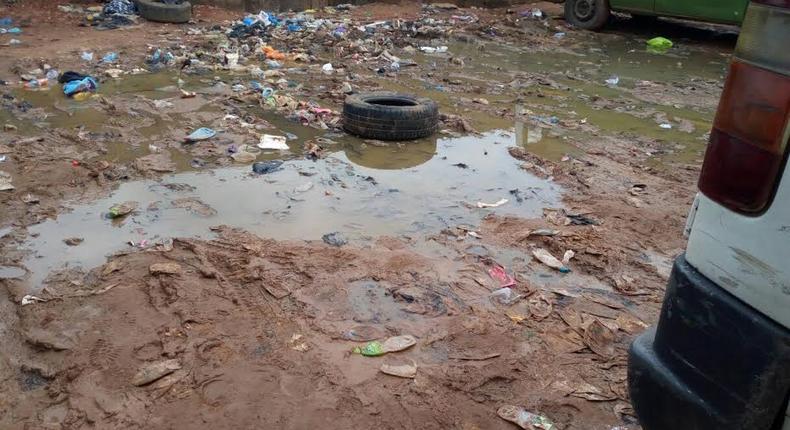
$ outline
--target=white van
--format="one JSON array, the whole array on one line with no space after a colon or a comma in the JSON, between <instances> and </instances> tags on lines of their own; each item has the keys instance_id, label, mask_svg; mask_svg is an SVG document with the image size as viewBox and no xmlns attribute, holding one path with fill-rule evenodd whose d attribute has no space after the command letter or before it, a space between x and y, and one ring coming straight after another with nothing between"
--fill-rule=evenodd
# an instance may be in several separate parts
<instances>
[{"instance_id":1,"label":"white van","mask_svg":"<svg viewBox=\"0 0 790 430\"><path fill-rule=\"evenodd\" d=\"M686 253L675 261L658 324L633 342L629 356L629 387L634 407L644 430L790 430L788 403L790 395L790 166L787 161L790 132L790 0L755 0L749 5L713 126L699 182L700 193L693 203L686 230L688 241Z\"/></svg>"}]
</instances>

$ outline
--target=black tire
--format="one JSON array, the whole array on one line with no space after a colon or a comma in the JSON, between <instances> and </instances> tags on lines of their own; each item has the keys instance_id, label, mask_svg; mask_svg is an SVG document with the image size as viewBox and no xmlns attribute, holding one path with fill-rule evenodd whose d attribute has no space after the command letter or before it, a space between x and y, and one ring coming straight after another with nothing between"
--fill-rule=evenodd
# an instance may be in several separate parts
<instances>
[{"instance_id":1,"label":"black tire","mask_svg":"<svg viewBox=\"0 0 790 430\"><path fill-rule=\"evenodd\" d=\"M435 133L438 128L438 105L433 100L390 92L376 92L348 96L345 101L343 115L344 128L349 133L360 137L381 140L391 140L395 141L412 140L429 136Z\"/></svg>"},{"instance_id":2,"label":"black tire","mask_svg":"<svg viewBox=\"0 0 790 430\"><path fill-rule=\"evenodd\" d=\"M575 27L588 30L597 30L603 27L607 22L610 16L610 9L608 0L565 0L565 21Z\"/></svg>"},{"instance_id":3,"label":"black tire","mask_svg":"<svg viewBox=\"0 0 790 430\"><path fill-rule=\"evenodd\" d=\"M179 4L167 4L158 2L154 0L135 0L140 16L151 21L167 23L186 23L191 19L192 13L192 6L190 2L186 1Z\"/></svg>"}]
</instances>

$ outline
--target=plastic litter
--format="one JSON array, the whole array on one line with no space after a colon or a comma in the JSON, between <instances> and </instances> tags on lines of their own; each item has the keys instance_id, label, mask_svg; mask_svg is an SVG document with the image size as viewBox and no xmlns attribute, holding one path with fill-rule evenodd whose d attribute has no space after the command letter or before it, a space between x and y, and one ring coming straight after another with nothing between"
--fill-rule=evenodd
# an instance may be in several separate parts
<instances>
[{"instance_id":1,"label":"plastic litter","mask_svg":"<svg viewBox=\"0 0 790 430\"><path fill-rule=\"evenodd\" d=\"M93 52L83 51L80 55L81 59L85 61L89 62L93 61L94 56Z\"/></svg>"},{"instance_id":2,"label":"plastic litter","mask_svg":"<svg viewBox=\"0 0 790 430\"><path fill-rule=\"evenodd\" d=\"M515 279L507 273L505 269L500 264L496 264L490 268L488 272L492 279L499 281L501 287L508 287L512 286L516 284Z\"/></svg>"},{"instance_id":3,"label":"plastic litter","mask_svg":"<svg viewBox=\"0 0 790 430\"><path fill-rule=\"evenodd\" d=\"M449 47L445 46L433 47L428 46L424 46L419 48L423 53L433 54L434 53L444 53L448 52Z\"/></svg>"},{"instance_id":4,"label":"plastic litter","mask_svg":"<svg viewBox=\"0 0 790 430\"><path fill-rule=\"evenodd\" d=\"M103 7L102 13L106 15L112 15L116 14L123 15L132 15L138 13L135 4L130 0L111 0Z\"/></svg>"},{"instance_id":5,"label":"plastic litter","mask_svg":"<svg viewBox=\"0 0 790 430\"><path fill-rule=\"evenodd\" d=\"M500 418L513 423L526 430L556 430L557 428L551 420L546 417L528 411L522 407L510 405L505 405L498 409L497 414Z\"/></svg>"},{"instance_id":6,"label":"plastic litter","mask_svg":"<svg viewBox=\"0 0 790 430\"><path fill-rule=\"evenodd\" d=\"M268 160L270 161L257 162L252 165L252 169L254 173L259 174L266 174L274 172L280 170L281 166L284 163L280 160Z\"/></svg>"},{"instance_id":7,"label":"plastic litter","mask_svg":"<svg viewBox=\"0 0 790 430\"><path fill-rule=\"evenodd\" d=\"M46 76L47 79L52 81L56 81L57 80L59 76L59 72L55 69L51 69L47 71Z\"/></svg>"},{"instance_id":8,"label":"plastic litter","mask_svg":"<svg viewBox=\"0 0 790 430\"><path fill-rule=\"evenodd\" d=\"M533 250L533 255L537 259L544 264L561 272L562 273L566 273L570 272L570 269L566 267L566 265L555 257L548 251L539 247L538 249ZM568 259L574 255L572 254Z\"/></svg>"},{"instance_id":9,"label":"plastic litter","mask_svg":"<svg viewBox=\"0 0 790 430\"><path fill-rule=\"evenodd\" d=\"M332 232L322 236L322 240L329 245L337 247L340 247L347 244L348 240L341 233L337 232Z\"/></svg>"},{"instance_id":10,"label":"plastic litter","mask_svg":"<svg viewBox=\"0 0 790 430\"><path fill-rule=\"evenodd\" d=\"M138 206L137 202L132 201L129 201L122 203L111 206L107 215L110 218L119 218L127 215L133 212Z\"/></svg>"},{"instance_id":11,"label":"plastic litter","mask_svg":"<svg viewBox=\"0 0 790 430\"><path fill-rule=\"evenodd\" d=\"M409 360L409 364L393 364L385 363L381 365L380 370L382 373L393 376L404 378L408 378L412 379L416 377L417 369L417 365L413 360Z\"/></svg>"},{"instance_id":12,"label":"plastic litter","mask_svg":"<svg viewBox=\"0 0 790 430\"><path fill-rule=\"evenodd\" d=\"M278 136L265 134L260 137L260 142L257 146L261 149L288 150L290 150L285 140L287 140L285 136Z\"/></svg>"},{"instance_id":13,"label":"plastic litter","mask_svg":"<svg viewBox=\"0 0 790 430\"><path fill-rule=\"evenodd\" d=\"M647 41L647 48L649 52L658 53L662 54L666 52L673 47L673 42L667 38L661 37L656 37Z\"/></svg>"},{"instance_id":14,"label":"plastic litter","mask_svg":"<svg viewBox=\"0 0 790 430\"><path fill-rule=\"evenodd\" d=\"M260 153L260 150L252 146L248 145L243 145L238 148L238 150L230 156L235 161L239 163L250 163L254 162L257 158L257 154Z\"/></svg>"},{"instance_id":15,"label":"plastic litter","mask_svg":"<svg viewBox=\"0 0 790 430\"><path fill-rule=\"evenodd\" d=\"M327 74L331 74L334 70L333 66L331 63L327 63L323 65L322 68L323 73Z\"/></svg>"},{"instance_id":16,"label":"plastic litter","mask_svg":"<svg viewBox=\"0 0 790 430\"><path fill-rule=\"evenodd\" d=\"M88 76L80 79L74 80L69 81L63 84L63 91L66 96L71 96L73 97L80 93L88 93L96 91L98 87L97 81L93 78ZM61 79L62 82L62 76Z\"/></svg>"},{"instance_id":17,"label":"plastic litter","mask_svg":"<svg viewBox=\"0 0 790 430\"><path fill-rule=\"evenodd\" d=\"M286 55L270 46L266 45L262 49L267 59L274 60L284 60L286 57Z\"/></svg>"},{"instance_id":18,"label":"plastic litter","mask_svg":"<svg viewBox=\"0 0 790 430\"><path fill-rule=\"evenodd\" d=\"M479 208L495 208L503 205L507 203L508 203L508 199L503 198L498 201L494 203L491 203L477 202L476 206Z\"/></svg>"},{"instance_id":19,"label":"plastic litter","mask_svg":"<svg viewBox=\"0 0 790 430\"><path fill-rule=\"evenodd\" d=\"M370 342L361 347L356 347L351 351L354 353L366 356L378 356L394 352L399 352L409 348L415 345L417 341L415 337L410 335L403 335L401 336L391 337L382 342L376 341Z\"/></svg>"},{"instance_id":20,"label":"plastic litter","mask_svg":"<svg viewBox=\"0 0 790 430\"><path fill-rule=\"evenodd\" d=\"M109 52L103 57L102 58L101 62L109 64L113 63L118 60L119 56L117 53L113 52Z\"/></svg>"},{"instance_id":21,"label":"plastic litter","mask_svg":"<svg viewBox=\"0 0 790 430\"><path fill-rule=\"evenodd\" d=\"M660 128L665 129L671 129L673 128L672 124L668 123L663 123L659 125Z\"/></svg>"},{"instance_id":22,"label":"plastic litter","mask_svg":"<svg viewBox=\"0 0 790 430\"><path fill-rule=\"evenodd\" d=\"M210 128L202 127L192 132L186 139L187 142L193 142L205 140L212 138L216 136L217 132Z\"/></svg>"},{"instance_id":23,"label":"plastic litter","mask_svg":"<svg viewBox=\"0 0 790 430\"><path fill-rule=\"evenodd\" d=\"M605 80L605 83L611 86L615 86L618 85L620 79L619 76L614 75L614 76L611 77Z\"/></svg>"},{"instance_id":24,"label":"plastic litter","mask_svg":"<svg viewBox=\"0 0 790 430\"><path fill-rule=\"evenodd\" d=\"M510 305L516 302L523 297L522 295L514 293L514 291L509 287L505 287L494 291L489 295L489 298L492 302L501 304L502 305Z\"/></svg>"},{"instance_id":25,"label":"plastic litter","mask_svg":"<svg viewBox=\"0 0 790 430\"><path fill-rule=\"evenodd\" d=\"M30 295L25 295L21 300L21 305L24 306L42 302L46 302L47 300L36 296Z\"/></svg>"},{"instance_id":26,"label":"plastic litter","mask_svg":"<svg viewBox=\"0 0 790 430\"><path fill-rule=\"evenodd\" d=\"M48 79L44 78L42 79L33 79L25 82L23 86L28 89L35 89L44 87L48 87L49 81Z\"/></svg>"},{"instance_id":27,"label":"plastic litter","mask_svg":"<svg viewBox=\"0 0 790 430\"><path fill-rule=\"evenodd\" d=\"M566 33L564 32L558 32L553 35L554 38L559 40L563 39L566 35Z\"/></svg>"}]
</instances>

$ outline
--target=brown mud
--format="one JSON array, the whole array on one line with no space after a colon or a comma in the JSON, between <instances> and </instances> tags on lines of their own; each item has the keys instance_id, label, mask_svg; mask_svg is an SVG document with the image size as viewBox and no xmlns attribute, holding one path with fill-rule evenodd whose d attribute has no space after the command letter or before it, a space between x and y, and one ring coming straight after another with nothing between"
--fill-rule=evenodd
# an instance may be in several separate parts
<instances>
[{"instance_id":1,"label":"brown mud","mask_svg":"<svg viewBox=\"0 0 790 430\"><path fill-rule=\"evenodd\" d=\"M427 18L453 20L450 31L414 37L383 31L366 43L348 39L327 42L326 35L283 36L276 48L313 55L308 64L289 64L265 81L285 97L272 108L253 90L233 91L232 85L249 85L250 75L210 63L210 71L175 67L149 73L143 63L154 47L166 47L179 54L200 51L212 59L226 40L211 28L238 18L237 13L201 6L195 24L175 26L146 23L107 32L79 26L81 15L61 12L55 2L23 2L0 10L23 24L22 44L0 50L0 77L6 81L0 121L8 125L0 138L0 171L8 174L14 189L0 192L0 339L0 429L304 428L327 427L514 429L496 411L508 403L548 417L561 429L638 429L625 385L628 343L656 319L672 259L684 249L682 231L734 36L731 29L661 21L654 30L675 40L677 48L663 57L642 52L647 33L621 17L603 34L564 27L557 4L540 3L505 9L422 10L416 3L367 5L339 15L353 22ZM437 99L445 116L440 136L407 144L365 141L342 134L333 122L342 107L346 82L358 91L387 89L421 94ZM83 103L64 98L59 88L32 92L17 86L18 77L45 64L102 75L99 94ZM261 133L292 134L288 153L255 152L255 160L284 159L282 171L253 177L248 163L233 158L229 149L256 144ZM418 338L414 347L377 358L351 353L359 341L409 334ZM120 52L121 79L106 76L107 65L83 64L79 52ZM551 269L532 256L541 247L559 258L573 249L568 275ZM293 103L305 109L318 105L334 111L323 119L293 121ZM221 131L216 139L185 146L183 137L202 125ZM414 379L382 374L382 364L417 366ZM110 205L135 201L134 211L115 221L105 218ZM378 73L390 63L383 50L418 64ZM321 242L322 234L337 231L351 243L338 247ZM540 7L551 17L545 22L519 18L531 7ZM412 47L448 45L449 54L423 54ZM474 204L502 199L511 201L495 209L478 209ZM512 276L511 301L494 293ZM325 75L320 65L330 61L343 72ZM322 146L317 160L304 159L312 144ZM603 84L613 74L621 78L617 85ZM180 89L198 94L182 99Z\"/></svg>"}]
</instances>

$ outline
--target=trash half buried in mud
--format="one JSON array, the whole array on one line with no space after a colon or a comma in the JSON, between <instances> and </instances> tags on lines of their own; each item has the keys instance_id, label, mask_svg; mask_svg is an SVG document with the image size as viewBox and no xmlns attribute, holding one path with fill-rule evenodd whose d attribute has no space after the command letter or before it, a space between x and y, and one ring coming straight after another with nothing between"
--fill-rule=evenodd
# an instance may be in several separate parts
<instances>
[{"instance_id":1,"label":"trash half buried in mud","mask_svg":"<svg viewBox=\"0 0 790 430\"><path fill-rule=\"evenodd\" d=\"M403 336L390 337L383 342L375 341L368 343L362 347L356 347L351 351L356 354L360 354L366 356L378 356L394 352L399 352L409 348L415 345L417 341L415 337L410 335L401 335Z\"/></svg>"},{"instance_id":2,"label":"trash half buried in mud","mask_svg":"<svg viewBox=\"0 0 790 430\"><path fill-rule=\"evenodd\" d=\"M110 208L107 217L110 218L119 218L127 215L131 213L137 209L139 203L132 201L128 201L126 202L114 205Z\"/></svg>"},{"instance_id":3,"label":"trash half buried in mud","mask_svg":"<svg viewBox=\"0 0 790 430\"><path fill-rule=\"evenodd\" d=\"M261 149L265 150L269 149L278 150L290 150L286 142L287 140L285 136L278 136L265 134L261 136L260 141L257 146Z\"/></svg>"},{"instance_id":4,"label":"trash half buried in mud","mask_svg":"<svg viewBox=\"0 0 790 430\"><path fill-rule=\"evenodd\" d=\"M178 370L181 369L181 364L176 358L155 363L145 365L139 369L132 379L131 383L135 386L143 386L153 382Z\"/></svg>"},{"instance_id":5,"label":"trash half buried in mud","mask_svg":"<svg viewBox=\"0 0 790 430\"><path fill-rule=\"evenodd\" d=\"M340 247L347 244L349 242L342 233L338 232L332 232L322 236L322 240L327 244L336 247Z\"/></svg>"},{"instance_id":6,"label":"trash half buried in mud","mask_svg":"<svg viewBox=\"0 0 790 430\"><path fill-rule=\"evenodd\" d=\"M519 294L514 293L510 287L505 287L494 291L489 295L489 298L493 303L508 306L513 304L520 300L523 296Z\"/></svg>"},{"instance_id":7,"label":"trash half buried in mud","mask_svg":"<svg viewBox=\"0 0 790 430\"><path fill-rule=\"evenodd\" d=\"M417 369L416 361L411 360L407 363L397 364L385 363L380 366L380 371L385 374L402 378L408 378L412 379L416 377Z\"/></svg>"},{"instance_id":8,"label":"trash half buried in mud","mask_svg":"<svg viewBox=\"0 0 790 430\"><path fill-rule=\"evenodd\" d=\"M256 162L252 165L252 169L254 173L259 174L268 174L280 170L283 163L283 161L279 160L268 160L270 161Z\"/></svg>"},{"instance_id":9,"label":"trash half buried in mud","mask_svg":"<svg viewBox=\"0 0 790 430\"><path fill-rule=\"evenodd\" d=\"M491 278L498 281L500 283L500 287L508 287L513 286L517 283L514 278L508 274L504 267L498 264L494 264L489 270L488 272Z\"/></svg>"},{"instance_id":10,"label":"trash half buried in mud","mask_svg":"<svg viewBox=\"0 0 790 430\"><path fill-rule=\"evenodd\" d=\"M202 127L194 131L185 138L186 142L195 142L199 141L206 140L213 138L218 133L214 130L206 127Z\"/></svg>"},{"instance_id":11,"label":"trash half buried in mud","mask_svg":"<svg viewBox=\"0 0 790 430\"><path fill-rule=\"evenodd\" d=\"M555 257L548 251L539 247L532 252L536 259L547 266L557 270L563 273L569 273L570 269L566 265L568 261L560 261ZM569 260L574 256L571 250L569 255L567 251L565 256Z\"/></svg>"},{"instance_id":12,"label":"trash half buried in mud","mask_svg":"<svg viewBox=\"0 0 790 430\"><path fill-rule=\"evenodd\" d=\"M512 405L505 405L498 409L497 414L500 418L513 423L526 430L556 430L557 428L551 420L546 417L527 411L525 408Z\"/></svg>"}]
</instances>

